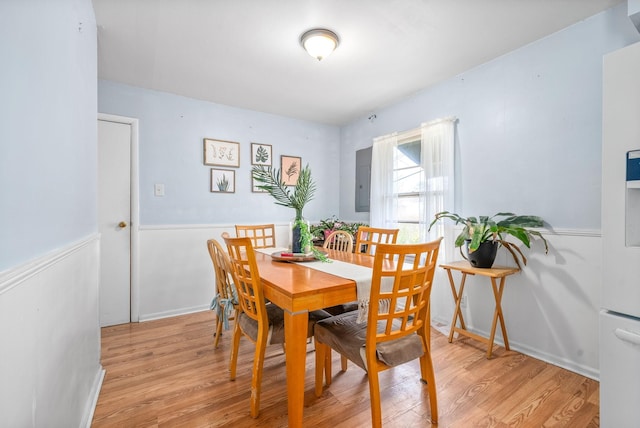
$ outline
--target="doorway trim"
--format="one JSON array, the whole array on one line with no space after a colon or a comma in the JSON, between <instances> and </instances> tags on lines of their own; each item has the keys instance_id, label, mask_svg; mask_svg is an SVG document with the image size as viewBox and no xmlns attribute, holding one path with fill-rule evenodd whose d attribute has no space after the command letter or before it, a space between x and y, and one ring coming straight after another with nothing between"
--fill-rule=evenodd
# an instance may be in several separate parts
<instances>
[{"instance_id":1,"label":"doorway trim","mask_svg":"<svg viewBox=\"0 0 640 428\"><path fill-rule=\"evenodd\" d=\"M131 218L131 225L130 266L131 270L130 283L130 314L131 322L139 322L139 301L140 293L139 270L139 174L138 169L139 161L138 119L102 113L98 113L98 120L131 125L131 157L130 196Z\"/></svg>"}]
</instances>

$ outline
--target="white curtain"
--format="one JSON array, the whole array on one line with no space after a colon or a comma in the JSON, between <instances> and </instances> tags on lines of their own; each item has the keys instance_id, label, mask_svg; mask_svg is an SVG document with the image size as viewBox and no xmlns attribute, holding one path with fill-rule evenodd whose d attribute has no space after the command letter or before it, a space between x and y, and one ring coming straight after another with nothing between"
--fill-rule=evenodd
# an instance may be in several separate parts
<instances>
[{"instance_id":1,"label":"white curtain","mask_svg":"<svg viewBox=\"0 0 640 428\"><path fill-rule=\"evenodd\" d=\"M439 252L445 261L453 259L454 229L443 221L438 223L428 232L429 225L438 211L454 211L454 134L456 117L448 117L421 124L421 164L424 176L421 182L423 187L420 191L419 210L419 222L420 238L423 242L435 239L440 236L446 237ZM394 158L398 144L398 135L395 133L374 139L372 152L370 224L375 227L395 228L398 224L398 200L394 177Z\"/></svg>"},{"instance_id":2,"label":"white curtain","mask_svg":"<svg viewBox=\"0 0 640 428\"><path fill-rule=\"evenodd\" d=\"M430 232L426 232L436 213L444 211L455 212L454 205L454 139L455 134L454 129L457 120L454 116L421 124L422 137L421 142L421 161L425 175L426 190L420 204L421 208L420 218L425 220L425 240L433 240L440 236L444 237L440 250L441 260L450 261L454 259L453 255L455 238L453 228L449 222L441 221L435 224Z\"/></svg>"},{"instance_id":3,"label":"white curtain","mask_svg":"<svg viewBox=\"0 0 640 428\"><path fill-rule=\"evenodd\" d=\"M370 223L372 227L392 228L396 228L397 212L398 202L396 196L395 181L393 178L394 160L396 149L398 142L397 133L379 137L374 139L372 150L371 182L370 189Z\"/></svg>"}]
</instances>

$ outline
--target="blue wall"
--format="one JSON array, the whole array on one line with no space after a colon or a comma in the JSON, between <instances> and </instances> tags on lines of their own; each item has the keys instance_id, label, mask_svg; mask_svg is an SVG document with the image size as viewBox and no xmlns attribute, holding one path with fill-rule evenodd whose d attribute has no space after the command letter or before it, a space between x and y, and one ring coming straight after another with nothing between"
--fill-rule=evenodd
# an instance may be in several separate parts
<instances>
[{"instance_id":1,"label":"blue wall","mask_svg":"<svg viewBox=\"0 0 640 428\"><path fill-rule=\"evenodd\" d=\"M32 1L28 3L15 1L0 2L0 93L2 97L0 105L0 272L97 232L96 172L97 48L95 19L90 1L69 0L62 2Z\"/></svg>"},{"instance_id":2,"label":"blue wall","mask_svg":"<svg viewBox=\"0 0 640 428\"><path fill-rule=\"evenodd\" d=\"M263 193L252 193L251 188L251 175L250 146L252 142L272 145L273 166L279 168L280 155L301 156L303 164L309 164L317 187L316 198L305 207L304 216L312 221L338 213L340 203L335 195L339 189L338 170L340 145L338 127L330 126L216 104L106 81L99 81L99 112L139 118L140 196L140 224L145 225L178 224L226 224L288 221L296 214L293 210L276 205L273 198ZM210 193L210 167L203 164L203 137L240 142L240 168L233 168L236 172L236 192L232 194ZM165 196L156 198L153 194L154 183L165 184Z\"/></svg>"},{"instance_id":3,"label":"blue wall","mask_svg":"<svg viewBox=\"0 0 640 428\"><path fill-rule=\"evenodd\" d=\"M356 121L341 129L342 153L341 177L345 188L353 189L354 177L351 165L355 164L355 150L371 146L374 136L416 128L423 122L446 116L457 116L456 173L456 210L464 215L491 215L501 211L540 215L554 228L600 229L602 82L602 58L604 54L640 40L640 36L626 15L626 4L623 4L427 89L402 102L376 112L377 118L372 122L366 119ZM368 214L354 212L353 191L341 193L340 217L367 220Z\"/></svg>"}]
</instances>

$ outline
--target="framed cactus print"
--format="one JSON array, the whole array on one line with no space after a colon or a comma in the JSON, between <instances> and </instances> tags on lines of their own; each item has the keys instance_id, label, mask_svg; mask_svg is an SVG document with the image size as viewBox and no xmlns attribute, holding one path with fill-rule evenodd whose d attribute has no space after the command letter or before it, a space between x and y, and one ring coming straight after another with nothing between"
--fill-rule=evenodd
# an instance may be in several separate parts
<instances>
[{"instance_id":1,"label":"framed cactus print","mask_svg":"<svg viewBox=\"0 0 640 428\"><path fill-rule=\"evenodd\" d=\"M216 193L235 193L235 170L218 169L212 168L211 171L211 192Z\"/></svg>"}]
</instances>

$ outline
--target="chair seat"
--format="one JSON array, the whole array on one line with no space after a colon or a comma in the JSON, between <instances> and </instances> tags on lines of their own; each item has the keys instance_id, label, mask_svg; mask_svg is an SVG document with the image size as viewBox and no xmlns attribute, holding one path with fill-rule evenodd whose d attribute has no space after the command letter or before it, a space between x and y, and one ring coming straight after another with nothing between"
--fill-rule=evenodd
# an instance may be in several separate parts
<instances>
[{"instance_id":1,"label":"chair seat","mask_svg":"<svg viewBox=\"0 0 640 428\"><path fill-rule=\"evenodd\" d=\"M273 304L265 304L269 326L269 331L267 341L267 345L284 343L284 311L279 307ZM257 340L258 322L241 312L238 317L238 322L243 332L255 342ZM307 337L313 336L314 326L317 321L331 317L331 314L323 310L309 312L309 319Z\"/></svg>"},{"instance_id":2,"label":"chair seat","mask_svg":"<svg viewBox=\"0 0 640 428\"><path fill-rule=\"evenodd\" d=\"M314 328L316 340L327 345L352 361L360 367L367 371L364 351L366 340L367 323L357 323L358 311L352 311L318 321ZM379 360L391 367L396 366L421 357L425 351L420 338L416 333L397 339L377 344L376 354ZM379 323L378 332L383 332L383 325ZM394 321L394 325L399 324Z\"/></svg>"}]
</instances>

